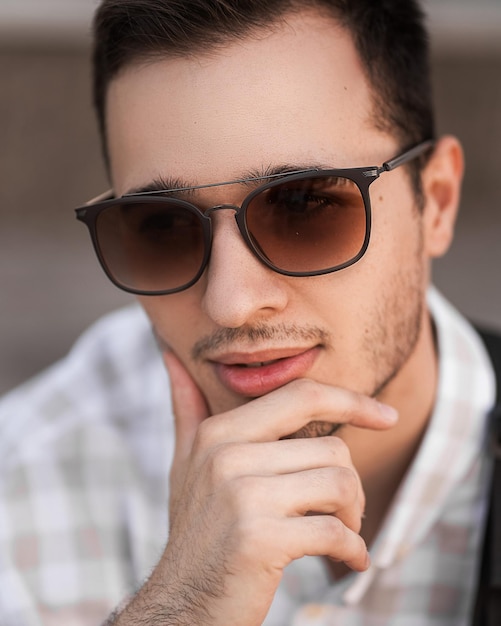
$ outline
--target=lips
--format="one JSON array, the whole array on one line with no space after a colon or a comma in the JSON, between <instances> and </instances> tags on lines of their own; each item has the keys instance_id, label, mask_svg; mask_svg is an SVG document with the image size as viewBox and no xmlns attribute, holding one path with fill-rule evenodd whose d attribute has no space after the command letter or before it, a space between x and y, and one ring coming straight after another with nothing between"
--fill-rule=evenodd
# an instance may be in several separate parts
<instances>
[{"instance_id":1,"label":"lips","mask_svg":"<svg viewBox=\"0 0 501 626\"><path fill-rule=\"evenodd\" d=\"M212 361L215 372L221 383L234 393L247 397L257 397L270 392L298 378L304 377L313 365L321 349L317 346L309 349L284 350L251 355L247 354L227 354Z\"/></svg>"},{"instance_id":2,"label":"lips","mask_svg":"<svg viewBox=\"0 0 501 626\"><path fill-rule=\"evenodd\" d=\"M257 368L267 366L276 363L283 359L275 359L277 360L272 360L265 362L260 362L244 364L236 364L237 366L245 368Z\"/></svg>"}]
</instances>

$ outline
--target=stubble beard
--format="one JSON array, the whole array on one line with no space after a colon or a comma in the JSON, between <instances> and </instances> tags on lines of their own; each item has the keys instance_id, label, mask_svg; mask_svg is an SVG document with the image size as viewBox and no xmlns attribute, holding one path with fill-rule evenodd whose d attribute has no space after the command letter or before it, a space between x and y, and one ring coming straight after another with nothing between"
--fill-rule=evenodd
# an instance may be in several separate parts
<instances>
[{"instance_id":1,"label":"stubble beard","mask_svg":"<svg viewBox=\"0 0 501 626\"><path fill-rule=\"evenodd\" d=\"M360 351L362 355L361 367L367 368L375 374L372 384L362 392L371 397L379 397L398 375L413 353L421 333L425 298L424 268L422 258L422 233L420 228L415 258L415 263L408 272L400 268L391 281L386 281L387 288L383 290L373 313L373 323L364 336ZM312 421L300 430L288 436L287 438L302 438L328 436L332 435L341 429L344 425L318 421ZM415 227L421 228L418 220Z\"/></svg>"},{"instance_id":2,"label":"stubble beard","mask_svg":"<svg viewBox=\"0 0 501 626\"><path fill-rule=\"evenodd\" d=\"M360 343L358 361L362 372L361 379L368 371L373 374L372 380L362 390L353 385L353 390L372 397L377 397L384 392L406 364L415 349L421 332L425 294L424 269L422 255L423 244L420 220L416 218L416 227L419 231L413 262L405 269L400 267L391 279L385 280L377 302L370 312L370 321ZM192 349L191 358L195 361L203 361L205 355L208 351L240 341L247 342L251 344L257 340L288 340L292 339L316 340L318 345L329 345L331 335L324 329L312 326L305 327L278 325L273 327L259 326L251 328L224 328L209 336L199 340ZM321 421L312 421L301 429L283 438L304 438L329 436L340 430L344 425Z\"/></svg>"}]
</instances>

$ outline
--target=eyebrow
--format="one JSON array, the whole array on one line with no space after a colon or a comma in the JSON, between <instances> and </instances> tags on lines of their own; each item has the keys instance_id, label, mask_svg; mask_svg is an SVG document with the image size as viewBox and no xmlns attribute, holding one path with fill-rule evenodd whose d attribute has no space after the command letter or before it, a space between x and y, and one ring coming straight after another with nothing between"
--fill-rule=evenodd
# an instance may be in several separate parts
<instances>
[{"instance_id":1,"label":"eyebrow","mask_svg":"<svg viewBox=\"0 0 501 626\"><path fill-rule=\"evenodd\" d=\"M283 164L276 166L267 166L261 169L252 169L242 173L241 177L221 182L201 184L192 182L178 178L161 176L155 177L150 183L127 190L123 195L135 195L157 193L168 191L173 191L184 194L192 194L198 189L209 188L215 186L238 184L250 186L254 186L260 182L260 180L292 173L299 173L313 171L317 171L323 169L330 169L324 164L301 163L299 164Z\"/></svg>"}]
</instances>

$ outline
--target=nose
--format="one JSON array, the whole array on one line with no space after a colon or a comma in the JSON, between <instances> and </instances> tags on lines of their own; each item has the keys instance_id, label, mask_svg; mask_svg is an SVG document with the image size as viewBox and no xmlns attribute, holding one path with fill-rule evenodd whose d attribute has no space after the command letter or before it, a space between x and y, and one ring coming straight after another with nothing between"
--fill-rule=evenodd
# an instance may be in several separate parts
<instances>
[{"instance_id":1,"label":"nose","mask_svg":"<svg viewBox=\"0 0 501 626\"><path fill-rule=\"evenodd\" d=\"M207 315L219 326L235 328L248 324L259 322L283 310L287 303L287 291L286 278L266 267L252 252L248 247L239 231L234 215L238 207L230 205L220 205L211 210L217 210L212 216L213 224L213 237L211 255L205 278L205 288L202 305Z\"/></svg>"}]
</instances>

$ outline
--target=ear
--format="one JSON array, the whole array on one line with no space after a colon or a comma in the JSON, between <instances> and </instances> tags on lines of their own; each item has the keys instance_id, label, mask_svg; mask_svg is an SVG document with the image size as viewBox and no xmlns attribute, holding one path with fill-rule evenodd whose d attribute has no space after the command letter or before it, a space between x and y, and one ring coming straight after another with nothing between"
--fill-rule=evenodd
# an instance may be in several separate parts
<instances>
[{"instance_id":1,"label":"ear","mask_svg":"<svg viewBox=\"0 0 501 626\"><path fill-rule=\"evenodd\" d=\"M425 203L423 215L425 252L431 257L440 257L448 250L453 238L455 223L459 205L464 166L463 152L460 143L455 137L445 136L437 142L433 154L425 168L422 175L423 192L425 197Z\"/></svg>"}]
</instances>

